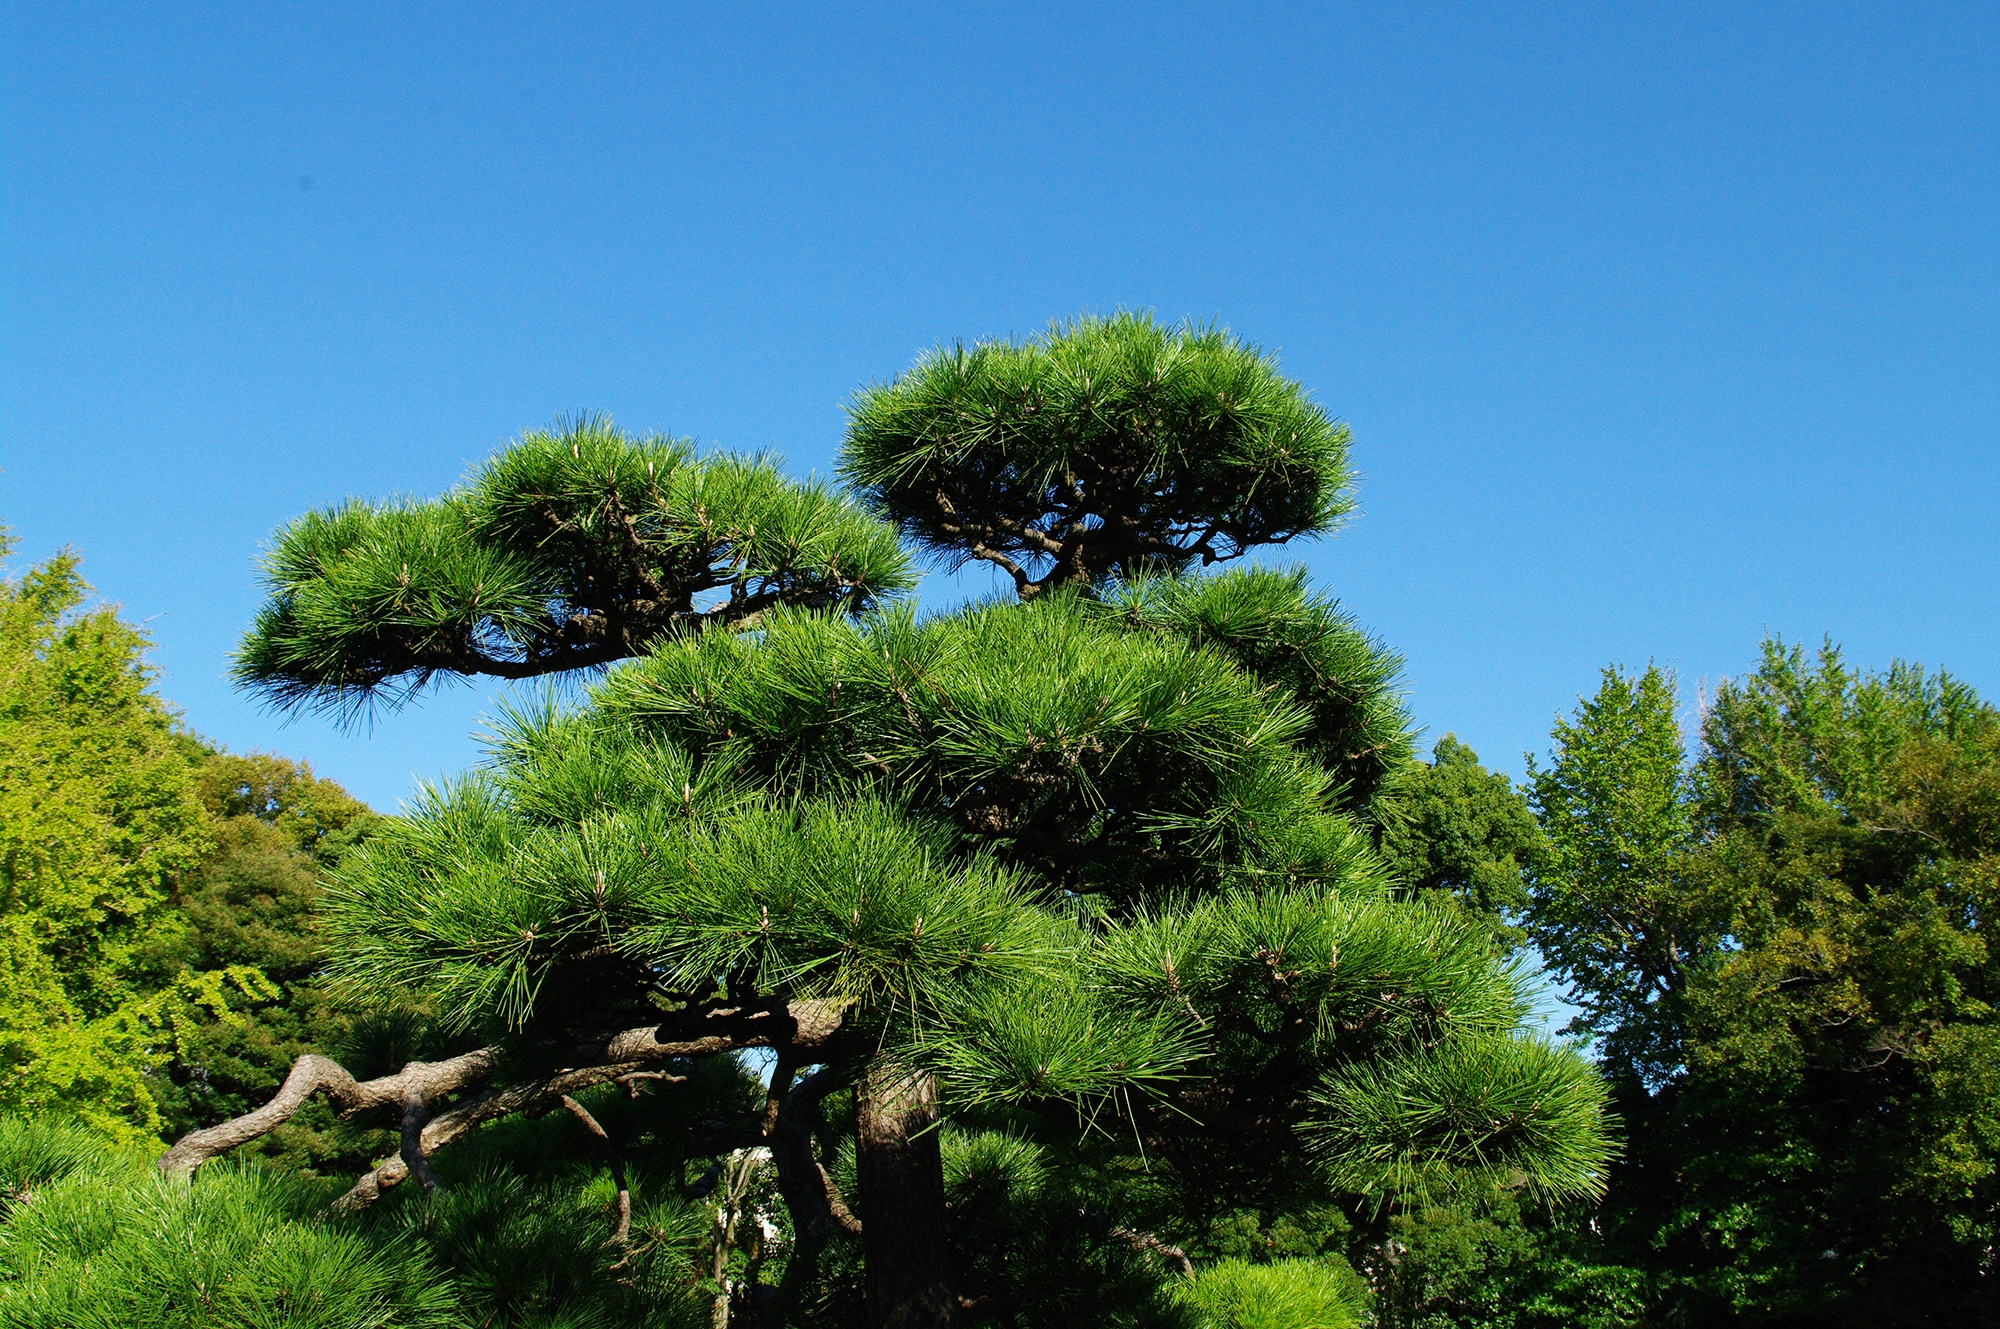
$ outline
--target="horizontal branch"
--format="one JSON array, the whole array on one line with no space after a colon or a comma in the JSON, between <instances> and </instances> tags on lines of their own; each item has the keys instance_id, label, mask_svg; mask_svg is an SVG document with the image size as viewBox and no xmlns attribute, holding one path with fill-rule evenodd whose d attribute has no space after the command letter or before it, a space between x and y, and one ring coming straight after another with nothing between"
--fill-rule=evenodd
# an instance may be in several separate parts
<instances>
[{"instance_id":1,"label":"horizontal branch","mask_svg":"<svg viewBox=\"0 0 2000 1329\"><path fill-rule=\"evenodd\" d=\"M313 1097L324 1094L343 1118L374 1109L395 1109L404 1124L404 1146L362 1178L335 1206L342 1209L365 1205L409 1176L413 1158L421 1169L431 1155L481 1123L520 1111L546 1109L585 1089L645 1072L647 1064L668 1058L712 1055L758 1046L812 1050L824 1047L841 1029L845 1003L835 1000L694 1006L668 1014L659 1024L624 1030L602 1041L575 1046L571 1065L542 1076L497 1088L482 1088L503 1065L503 1049L488 1046L438 1063L411 1062L396 1074L360 1082L334 1060L311 1053L299 1058L274 1098L262 1107L216 1126L189 1132L155 1163L164 1176L186 1176L211 1159L258 1138L288 1121ZM442 1099L471 1090L482 1090L444 1110L433 1110Z\"/></svg>"},{"instance_id":2,"label":"horizontal branch","mask_svg":"<svg viewBox=\"0 0 2000 1329\"><path fill-rule=\"evenodd\" d=\"M412 1096L428 1101L484 1080L496 1063L499 1049L488 1047L437 1063L411 1062L397 1074L359 1083L335 1061L312 1053L300 1057L271 1101L260 1108L213 1127L190 1132L159 1158L157 1165L163 1176L185 1175L212 1158L266 1134L291 1118L312 1097L324 1093L343 1118L374 1108L401 1108Z\"/></svg>"}]
</instances>

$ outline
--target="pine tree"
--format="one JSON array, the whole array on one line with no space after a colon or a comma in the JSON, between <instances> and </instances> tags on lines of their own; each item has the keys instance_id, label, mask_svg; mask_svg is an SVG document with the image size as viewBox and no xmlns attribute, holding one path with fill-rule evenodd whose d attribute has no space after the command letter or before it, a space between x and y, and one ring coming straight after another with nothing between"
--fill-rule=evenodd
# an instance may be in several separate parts
<instances>
[{"instance_id":1,"label":"pine tree","mask_svg":"<svg viewBox=\"0 0 2000 1329\"><path fill-rule=\"evenodd\" d=\"M273 598L240 654L239 677L282 704L347 709L404 697L443 671L524 675L627 659L570 707L553 694L509 713L487 765L431 792L336 873L325 922L334 976L354 997L414 999L476 1047L363 1084L324 1059L303 1059L270 1107L182 1140L160 1163L181 1172L272 1127L318 1091L345 1108L400 1114L404 1145L349 1192L361 1204L413 1174L429 1185L432 1152L494 1117L561 1106L589 1118L579 1093L612 1081L636 1088L686 1058L768 1047L775 1056L765 1108L717 1146L770 1149L795 1239L779 1300L800 1308L832 1236L860 1227L870 1323L913 1327L954 1321L940 1115L1023 1114L1086 1134L1114 1121L1192 1197L1314 1179L1325 1190L1411 1196L1470 1168L1556 1198L1594 1191L1609 1154L1596 1078L1582 1061L1521 1034L1527 1003L1521 975L1493 958L1487 927L1435 902L1402 898L1372 846L1371 809L1411 759L1393 658L1291 572L1197 573L1264 544L1327 530L1349 506L1344 434L1260 353L1219 333L1124 316L1058 327L1027 343L941 351L855 400L843 466L860 506L754 463L621 436L600 421L524 439L436 503L336 509L283 531L269 561ZM941 560L988 559L1013 576L1020 599L923 619L895 596L911 583L897 529ZM816 1147L824 1102L851 1091L856 1106L853 1203ZM1187 1259L1160 1235L1119 1226L1103 1239ZM1218 1305L1258 1280L1231 1267L1211 1286Z\"/></svg>"}]
</instances>

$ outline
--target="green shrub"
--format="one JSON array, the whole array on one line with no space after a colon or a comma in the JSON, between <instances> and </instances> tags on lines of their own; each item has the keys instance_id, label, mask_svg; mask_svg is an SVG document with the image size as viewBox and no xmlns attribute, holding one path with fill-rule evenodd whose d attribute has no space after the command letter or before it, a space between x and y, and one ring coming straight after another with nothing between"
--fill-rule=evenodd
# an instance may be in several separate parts
<instances>
[{"instance_id":1,"label":"green shrub","mask_svg":"<svg viewBox=\"0 0 2000 1329\"><path fill-rule=\"evenodd\" d=\"M1350 1274L1313 1260L1289 1259L1260 1265L1233 1258L1205 1268L1181 1295L1204 1329L1351 1329L1362 1322L1366 1299Z\"/></svg>"}]
</instances>

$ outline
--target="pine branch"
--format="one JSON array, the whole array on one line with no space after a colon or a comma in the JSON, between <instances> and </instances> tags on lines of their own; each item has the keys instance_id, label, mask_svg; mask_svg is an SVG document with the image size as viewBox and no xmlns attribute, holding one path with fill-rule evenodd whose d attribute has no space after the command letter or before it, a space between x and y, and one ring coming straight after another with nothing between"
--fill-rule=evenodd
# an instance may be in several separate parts
<instances>
[{"instance_id":1,"label":"pine branch","mask_svg":"<svg viewBox=\"0 0 2000 1329\"><path fill-rule=\"evenodd\" d=\"M505 1064L503 1049L493 1045L439 1063L412 1062L397 1074L360 1082L333 1060L311 1053L299 1059L269 1104L230 1121L187 1134L155 1163L162 1176L186 1176L211 1159L275 1130L313 1098L324 1093L343 1119L378 1108L400 1113L403 1139L398 1153L380 1163L335 1203L338 1210L364 1207L414 1173L427 1188L438 1184L428 1158L481 1123L515 1113L546 1111L588 1088L646 1072L647 1064L669 1058L714 1055L758 1046L823 1052L842 1029L844 1002L821 1001L718 1005L675 1012L659 1024L626 1030L600 1042L574 1047L579 1065L519 1083L496 1087L488 1083ZM453 1094L473 1094L443 1112L433 1106Z\"/></svg>"}]
</instances>

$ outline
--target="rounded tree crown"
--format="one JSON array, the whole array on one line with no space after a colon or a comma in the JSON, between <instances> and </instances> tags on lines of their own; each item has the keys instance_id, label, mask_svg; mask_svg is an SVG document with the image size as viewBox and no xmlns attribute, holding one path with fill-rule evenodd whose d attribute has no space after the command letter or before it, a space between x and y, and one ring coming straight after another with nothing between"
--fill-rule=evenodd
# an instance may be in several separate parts
<instances>
[{"instance_id":1,"label":"rounded tree crown","mask_svg":"<svg viewBox=\"0 0 2000 1329\"><path fill-rule=\"evenodd\" d=\"M1332 420L1260 350L1215 327L1161 325L1147 314L1080 318L1021 343L989 342L935 349L893 382L864 390L854 399L839 471L867 506L896 523L906 537L955 566L977 558L1008 570L1024 599L1055 583L1084 586L1145 569L1175 572L1237 557L1252 547L1329 531L1352 509L1347 427Z\"/></svg>"}]
</instances>

